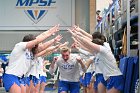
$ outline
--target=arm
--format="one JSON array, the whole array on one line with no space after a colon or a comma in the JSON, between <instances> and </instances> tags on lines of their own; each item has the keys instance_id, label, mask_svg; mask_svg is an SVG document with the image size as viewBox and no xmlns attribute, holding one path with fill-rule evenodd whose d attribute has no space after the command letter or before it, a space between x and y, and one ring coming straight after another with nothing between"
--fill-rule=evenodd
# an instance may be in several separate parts
<instances>
[{"instance_id":1,"label":"arm","mask_svg":"<svg viewBox=\"0 0 140 93\"><path fill-rule=\"evenodd\" d=\"M56 51L60 48L64 46L66 46L70 43L68 42L64 42L66 43L55 45L57 46L52 46L44 50L39 52L39 53L36 54L36 56L41 56L48 55Z\"/></svg>"},{"instance_id":2,"label":"arm","mask_svg":"<svg viewBox=\"0 0 140 93\"><path fill-rule=\"evenodd\" d=\"M36 46L34 45L36 45L43 41L47 38L49 37L54 33L58 31L59 26L54 26L53 28L49 29L49 30L44 32L37 36L35 40L29 41L26 46L26 48L31 49L34 47Z\"/></svg>"},{"instance_id":3,"label":"arm","mask_svg":"<svg viewBox=\"0 0 140 93\"><path fill-rule=\"evenodd\" d=\"M40 57L38 56L42 56L55 50L59 48L60 45L59 44L55 46L52 46L36 54L35 56Z\"/></svg>"},{"instance_id":4,"label":"arm","mask_svg":"<svg viewBox=\"0 0 140 93\"><path fill-rule=\"evenodd\" d=\"M49 70L45 68L47 67L44 66L43 68L43 72L49 72Z\"/></svg>"},{"instance_id":5,"label":"arm","mask_svg":"<svg viewBox=\"0 0 140 93\"><path fill-rule=\"evenodd\" d=\"M57 64L56 63L58 58L54 58L49 68L49 72L52 76L55 71L57 67Z\"/></svg>"},{"instance_id":6,"label":"arm","mask_svg":"<svg viewBox=\"0 0 140 93\"><path fill-rule=\"evenodd\" d=\"M92 35L88 33L82 29L78 26L75 25L74 28L74 30L78 31L84 35L85 36L91 39L92 41Z\"/></svg>"},{"instance_id":7,"label":"arm","mask_svg":"<svg viewBox=\"0 0 140 93\"><path fill-rule=\"evenodd\" d=\"M61 35L57 35L56 37L42 44L40 44L38 50L41 51L49 47L55 43L59 42L63 37Z\"/></svg>"},{"instance_id":8,"label":"arm","mask_svg":"<svg viewBox=\"0 0 140 93\"><path fill-rule=\"evenodd\" d=\"M92 62L93 64L93 57L92 57L90 58L89 58L85 64L87 67L88 69L90 65Z\"/></svg>"},{"instance_id":9,"label":"arm","mask_svg":"<svg viewBox=\"0 0 140 93\"><path fill-rule=\"evenodd\" d=\"M76 48L78 51L86 55L93 55L89 52L87 51L91 51L87 48L85 47L81 44L81 40L80 42L77 38L72 37L75 43L74 43L72 47ZM88 52L83 52L86 51ZM79 51L79 49L80 49L80 50ZM83 50L85 51L82 51Z\"/></svg>"},{"instance_id":10,"label":"arm","mask_svg":"<svg viewBox=\"0 0 140 93\"><path fill-rule=\"evenodd\" d=\"M60 48L68 45L69 43L70 42L66 42L62 44L58 47Z\"/></svg>"},{"instance_id":11,"label":"arm","mask_svg":"<svg viewBox=\"0 0 140 93\"><path fill-rule=\"evenodd\" d=\"M78 48L79 52L87 56L93 55L87 51L83 49L79 48L79 50Z\"/></svg>"},{"instance_id":12,"label":"arm","mask_svg":"<svg viewBox=\"0 0 140 93\"><path fill-rule=\"evenodd\" d=\"M76 59L79 64L81 65L83 72L86 72L87 68L86 67L82 61L81 57L79 55Z\"/></svg>"},{"instance_id":13,"label":"arm","mask_svg":"<svg viewBox=\"0 0 140 93\"><path fill-rule=\"evenodd\" d=\"M49 60L44 60L43 65L43 71L46 72L50 72L48 71L50 70L46 69L46 65L50 65L51 63L50 64Z\"/></svg>"},{"instance_id":14,"label":"arm","mask_svg":"<svg viewBox=\"0 0 140 93\"><path fill-rule=\"evenodd\" d=\"M98 45L94 43L90 42L86 39L82 37L77 35L71 31L69 30L71 34L72 34L75 39L79 40L79 41L85 48L90 49L88 51L93 54L93 52L96 52L94 51L99 52L100 50L100 45Z\"/></svg>"}]
</instances>

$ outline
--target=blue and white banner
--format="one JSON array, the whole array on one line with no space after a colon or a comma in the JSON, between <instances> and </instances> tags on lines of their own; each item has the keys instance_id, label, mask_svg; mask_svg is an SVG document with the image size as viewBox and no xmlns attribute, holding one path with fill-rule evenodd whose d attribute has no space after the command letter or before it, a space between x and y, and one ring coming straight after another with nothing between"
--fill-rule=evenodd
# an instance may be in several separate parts
<instances>
[{"instance_id":1,"label":"blue and white banner","mask_svg":"<svg viewBox=\"0 0 140 93\"><path fill-rule=\"evenodd\" d=\"M60 29L63 30L68 29L66 28L73 26L71 25L75 24L75 0L0 0L0 30L46 30L53 26L57 24L60 24Z\"/></svg>"}]
</instances>

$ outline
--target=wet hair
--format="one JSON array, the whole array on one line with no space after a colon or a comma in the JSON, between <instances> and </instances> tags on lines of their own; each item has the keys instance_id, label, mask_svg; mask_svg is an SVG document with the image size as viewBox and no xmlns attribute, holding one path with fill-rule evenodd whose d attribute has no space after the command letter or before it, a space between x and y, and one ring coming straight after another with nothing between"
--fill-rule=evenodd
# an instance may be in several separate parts
<instances>
[{"instance_id":1,"label":"wet hair","mask_svg":"<svg viewBox=\"0 0 140 93\"><path fill-rule=\"evenodd\" d=\"M33 35L31 34L27 34L29 35L25 35L22 41L24 42L28 42L33 40L37 38ZM31 50L33 54L34 56L36 52L36 49L38 46L39 45L34 45L36 46L31 49Z\"/></svg>"},{"instance_id":2,"label":"wet hair","mask_svg":"<svg viewBox=\"0 0 140 93\"><path fill-rule=\"evenodd\" d=\"M22 41L25 42L27 42L35 39L35 36L31 34L27 34L29 35L25 35Z\"/></svg>"},{"instance_id":3,"label":"wet hair","mask_svg":"<svg viewBox=\"0 0 140 93\"><path fill-rule=\"evenodd\" d=\"M101 32L94 32L92 35L92 39L96 39L97 38L103 40L105 43L106 41L106 40L105 36L100 33Z\"/></svg>"},{"instance_id":4,"label":"wet hair","mask_svg":"<svg viewBox=\"0 0 140 93\"><path fill-rule=\"evenodd\" d=\"M100 39L96 38L97 39L93 39L92 42L99 45L103 45L104 41Z\"/></svg>"}]
</instances>

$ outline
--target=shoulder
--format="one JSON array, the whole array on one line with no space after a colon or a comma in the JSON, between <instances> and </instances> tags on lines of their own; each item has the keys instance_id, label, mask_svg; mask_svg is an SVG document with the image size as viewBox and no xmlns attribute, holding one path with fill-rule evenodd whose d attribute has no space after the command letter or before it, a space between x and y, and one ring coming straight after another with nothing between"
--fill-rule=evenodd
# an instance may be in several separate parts
<instances>
[{"instance_id":1,"label":"shoulder","mask_svg":"<svg viewBox=\"0 0 140 93\"><path fill-rule=\"evenodd\" d=\"M105 42L104 43L103 45L109 50L111 50L109 43Z\"/></svg>"},{"instance_id":2,"label":"shoulder","mask_svg":"<svg viewBox=\"0 0 140 93\"><path fill-rule=\"evenodd\" d=\"M104 46L101 46L100 44L100 53L105 53L109 52L108 48Z\"/></svg>"},{"instance_id":3,"label":"shoulder","mask_svg":"<svg viewBox=\"0 0 140 93\"><path fill-rule=\"evenodd\" d=\"M29 42L20 42L15 45L16 46L18 46L25 45Z\"/></svg>"},{"instance_id":4,"label":"shoulder","mask_svg":"<svg viewBox=\"0 0 140 93\"><path fill-rule=\"evenodd\" d=\"M17 48L21 48L26 49L26 46L28 42L20 42L16 44L15 47Z\"/></svg>"}]
</instances>

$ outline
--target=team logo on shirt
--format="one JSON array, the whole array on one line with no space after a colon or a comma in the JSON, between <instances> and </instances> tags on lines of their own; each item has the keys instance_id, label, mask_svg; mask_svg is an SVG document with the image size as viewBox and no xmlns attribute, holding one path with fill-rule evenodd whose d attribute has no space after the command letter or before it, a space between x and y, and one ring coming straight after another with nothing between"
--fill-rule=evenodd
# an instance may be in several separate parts
<instances>
[{"instance_id":1,"label":"team logo on shirt","mask_svg":"<svg viewBox=\"0 0 140 93\"><path fill-rule=\"evenodd\" d=\"M26 52L25 55L28 60L33 60L33 54L31 53Z\"/></svg>"},{"instance_id":2,"label":"team logo on shirt","mask_svg":"<svg viewBox=\"0 0 140 93\"><path fill-rule=\"evenodd\" d=\"M17 0L16 7L18 9L19 9L23 10L28 17L36 24L45 16L50 9L55 9L55 7L53 3L56 3L56 1L52 0Z\"/></svg>"},{"instance_id":3,"label":"team logo on shirt","mask_svg":"<svg viewBox=\"0 0 140 93\"><path fill-rule=\"evenodd\" d=\"M95 56L94 61L97 65L99 63L99 59L100 58L96 57Z\"/></svg>"},{"instance_id":4,"label":"team logo on shirt","mask_svg":"<svg viewBox=\"0 0 140 93\"><path fill-rule=\"evenodd\" d=\"M60 67L64 68L62 69L73 69L74 67L74 65L67 64Z\"/></svg>"}]
</instances>

